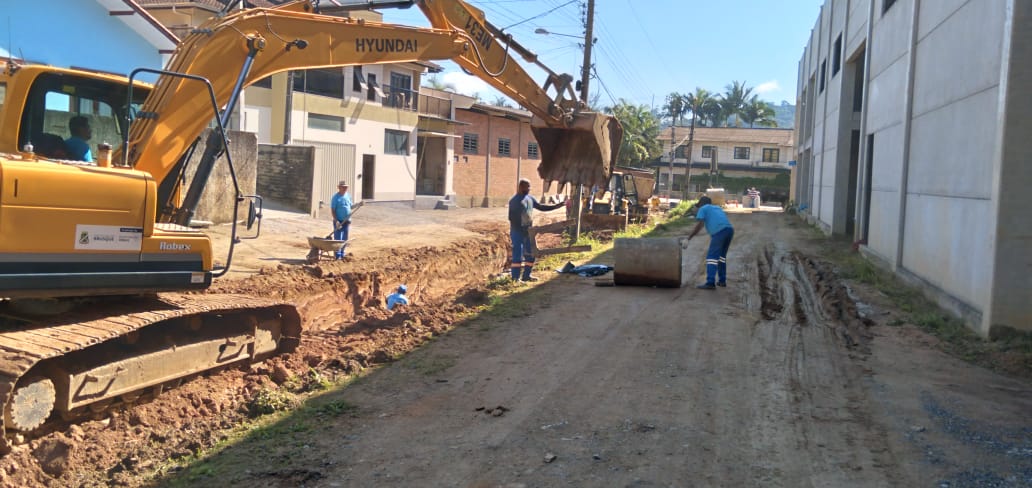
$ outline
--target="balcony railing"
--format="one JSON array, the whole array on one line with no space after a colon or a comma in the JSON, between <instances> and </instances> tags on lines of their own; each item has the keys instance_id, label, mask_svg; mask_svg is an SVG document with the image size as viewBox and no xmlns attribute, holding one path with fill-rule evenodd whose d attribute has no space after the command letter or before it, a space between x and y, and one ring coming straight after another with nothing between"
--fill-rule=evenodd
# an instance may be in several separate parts
<instances>
[{"instance_id":1,"label":"balcony railing","mask_svg":"<svg viewBox=\"0 0 1032 488\"><path fill-rule=\"evenodd\" d=\"M452 100L423 94L419 94L419 113L434 116L441 118L447 119L451 117Z\"/></svg>"},{"instance_id":2,"label":"balcony railing","mask_svg":"<svg viewBox=\"0 0 1032 488\"><path fill-rule=\"evenodd\" d=\"M412 90L407 88L398 87L394 87L390 85L383 85L382 90L384 94L382 101L383 106L395 108L408 111L418 111L418 92Z\"/></svg>"}]
</instances>

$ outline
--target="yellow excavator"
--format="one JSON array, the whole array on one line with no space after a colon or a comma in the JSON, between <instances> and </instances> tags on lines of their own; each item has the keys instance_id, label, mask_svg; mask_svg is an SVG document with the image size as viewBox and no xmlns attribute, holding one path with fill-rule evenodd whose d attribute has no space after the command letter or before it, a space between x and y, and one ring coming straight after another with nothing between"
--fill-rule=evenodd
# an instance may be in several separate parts
<instances>
[{"instance_id":1,"label":"yellow excavator","mask_svg":"<svg viewBox=\"0 0 1032 488\"><path fill-rule=\"evenodd\" d=\"M434 27L419 28L320 14L310 0L300 0L274 8L242 10L210 20L183 39L165 70L138 69L127 77L9 61L0 77L0 324L0 398L3 410L0 451L56 424L156 394L190 376L243 362L260 360L297 347L303 326L293 304L255 297L183 292L208 288L213 278L226 273L232 260L232 243L223 266L215 266L210 238L189 225L213 166L221 160L232 167L223 130L245 86L285 70L451 59L530 110L542 157L539 173L547 181L590 185L608 181L609 168L616 158L623 130L614 118L589 111L576 99L569 75L556 74L536 61L535 56L485 20L484 13L461 0L427 0L390 3L419 5ZM69 161L69 147L58 134L83 106L106 116L107 125L92 127L122 143L96 149L96 161ZM236 215L245 215L247 228L260 218L260 197L244 195L236 186ZM12 305L40 298L48 300L51 315L29 314ZM549 77L539 86L512 56L540 65ZM205 148L188 185L186 167L196 147ZM199 137L214 117L216 128L202 145ZM158 78L152 86L135 79L148 71Z\"/></svg>"}]
</instances>

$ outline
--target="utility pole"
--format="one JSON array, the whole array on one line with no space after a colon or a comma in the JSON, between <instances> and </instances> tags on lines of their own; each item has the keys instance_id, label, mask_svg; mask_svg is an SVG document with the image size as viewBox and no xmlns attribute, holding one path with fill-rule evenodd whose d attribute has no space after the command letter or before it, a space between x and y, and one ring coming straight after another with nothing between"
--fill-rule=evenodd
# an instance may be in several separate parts
<instances>
[{"instance_id":1,"label":"utility pole","mask_svg":"<svg viewBox=\"0 0 1032 488\"><path fill-rule=\"evenodd\" d=\"M591 55L593 40L593 28L594 6L594 0L588 0L585 35L584 56L582 70L582 83L581 100L587 105L589 98L589 85L591 66Z\"/></svg>"},{"instance_id":2,"label":"utility pole","mask_svg":"<svg viewBox=\"0 0 1032 488\"><path fill-rule=\"evenodd\" d=\"M589 84L591 68L591 53L593 41L593 32L594 0L587 0L587 11L585 25L585 32L584 55L582 68L581 91L581 100L586 108L588 104L589 96ZM581 228L583 209L583 185L578 183L577 187L576 216L576 222L574 242L578 241L581 233Z\"/></svg>"},{"instance_id":3,"label":"utility pole","mask_svg":"<svg viewBox=\"0 0 1032 488\"><path fill-rule=\"evenodd\" d=\"M692 117L688 142L686 172L685 170L686 180L682 190L682 201L686 200L691 176L691 171L693 143L694 133L696 121L696 108L693 104L692 113Z\"/></svg>"},{"instance_id":4,"label":"utility pole","mask_svg":"<svg viewBox=\"0 0 1032 488\"><path fill-rule=\"evenodd\" d=\"M675 141L675 124L674 117L671 115L671 147L669 155L669 175L667 195L668 200L672 198L673 194L674 171L673 167L677 144Z\"/></svg>"}]
</instances>

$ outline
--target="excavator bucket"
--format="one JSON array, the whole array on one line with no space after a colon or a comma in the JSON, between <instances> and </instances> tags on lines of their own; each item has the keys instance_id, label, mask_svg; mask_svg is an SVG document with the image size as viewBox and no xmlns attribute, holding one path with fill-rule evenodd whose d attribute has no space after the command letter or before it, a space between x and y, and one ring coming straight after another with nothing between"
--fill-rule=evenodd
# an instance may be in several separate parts
<instances>
[{"instance_id":1,"label":"excavator bucket","mask_svg":"<svg viewBox=\"0 0 1032 488\"><path fill-rule=\"evenodd\" d=\"M542 160L538 168L538 173L547 183L558 182L561 186L568 183L602 187L607 185L611 169L616 163L623 136L622 126L616 118L598 113L590 113L585 112L577 115L570 127L562 128L533 126L532 130L538 143Z\"/></svg>"}]
</instances>

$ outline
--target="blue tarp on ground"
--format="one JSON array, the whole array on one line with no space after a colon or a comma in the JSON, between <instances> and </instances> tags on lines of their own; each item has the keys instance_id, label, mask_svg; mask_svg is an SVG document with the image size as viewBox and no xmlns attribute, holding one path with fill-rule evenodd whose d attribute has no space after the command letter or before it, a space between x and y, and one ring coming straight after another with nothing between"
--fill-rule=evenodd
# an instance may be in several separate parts
<instances>
[{"instance_id":1,"label":"blue tarp on ground","mask_svg":"<svg viewBox=\"0 0 1032 488\"><path fill-rule=\"evenodd\" d=\"M571 262L569 262L561 268L556 270L556 272L561 273L576 274L583 277L591 277L603 275L613 270L613 267L607 265L597 264L591 264L576 266Z\"/></svg>"}]
</instances>

